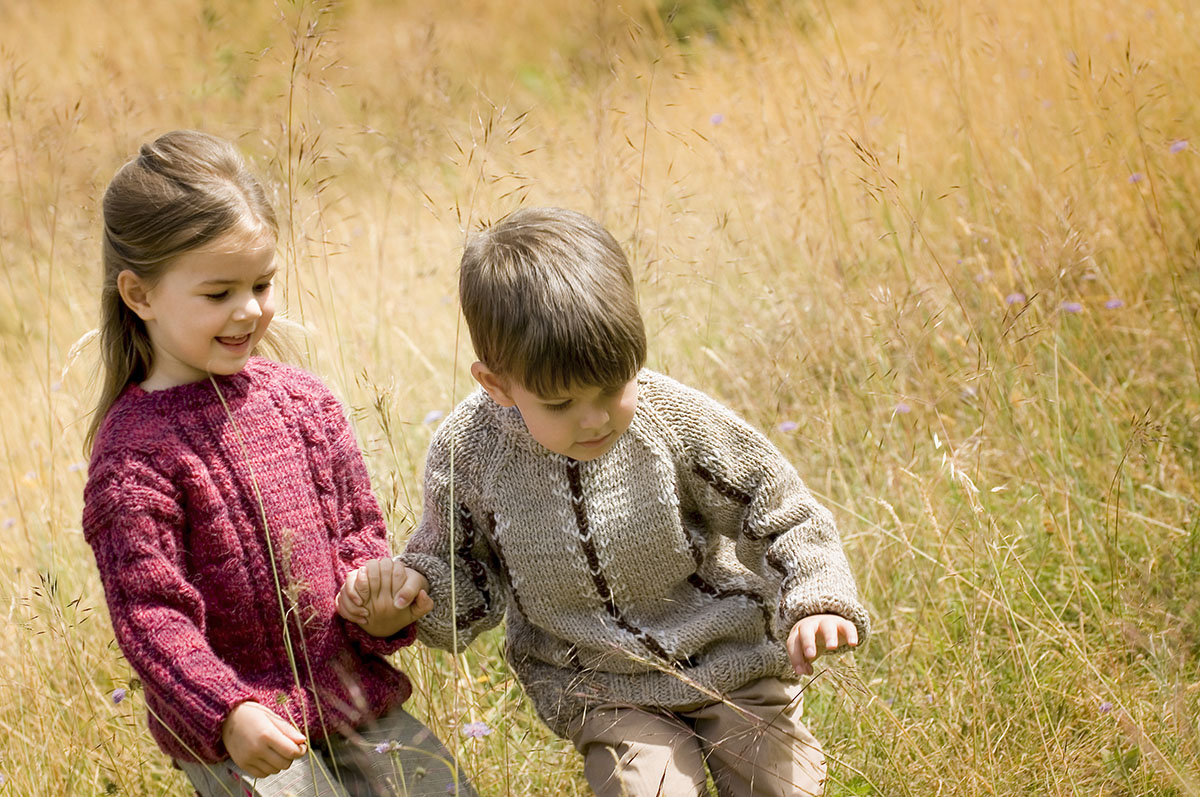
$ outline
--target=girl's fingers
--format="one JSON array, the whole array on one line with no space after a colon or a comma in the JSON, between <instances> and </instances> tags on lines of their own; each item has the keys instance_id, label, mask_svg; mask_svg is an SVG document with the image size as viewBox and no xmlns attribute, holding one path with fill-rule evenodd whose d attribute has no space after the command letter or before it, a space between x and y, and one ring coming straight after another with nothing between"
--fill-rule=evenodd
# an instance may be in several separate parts
<instances>
[{"instance_id":1,"label":"girl's fingers","mask_svg":"<svg viewBox=\"0 0 1200 797\"><path fill-rule=\"evenodd\" d=\"M370 597L370 587L366 572L365 566L354 571L353 575L355 587L355 594L359 599L358 604L363 606Z\"/></svg>"}]
</instances>

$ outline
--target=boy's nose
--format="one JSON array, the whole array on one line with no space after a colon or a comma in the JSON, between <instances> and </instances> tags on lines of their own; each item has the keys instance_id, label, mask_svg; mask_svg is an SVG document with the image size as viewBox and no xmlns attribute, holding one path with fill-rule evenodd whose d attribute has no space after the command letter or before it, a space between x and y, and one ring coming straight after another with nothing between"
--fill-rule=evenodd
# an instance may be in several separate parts
<instances>
[{"instance_id":1,"label":"boy's nose","mask_svg":"<svg viewBox=\"0 0 1200 797\"><path fill-rule=\"evenodd\" d=\"M610 417L606 407L602 405L592 405L582 420L582 424L585 429L600 429L607 423Z\"/></svg>"}]
</instances>

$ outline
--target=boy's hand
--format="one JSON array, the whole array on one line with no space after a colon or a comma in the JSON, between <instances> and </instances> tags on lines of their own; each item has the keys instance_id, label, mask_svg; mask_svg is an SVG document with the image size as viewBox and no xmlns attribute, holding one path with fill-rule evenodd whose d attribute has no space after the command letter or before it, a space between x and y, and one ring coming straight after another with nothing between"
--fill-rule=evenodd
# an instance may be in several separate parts
<instances>
[{"instance_id":1,"label":"boy's hand","mask_svg":"<svg viewBox=\"0 0 1200 797\"><path fill-rule=\"evenodd\" d=\"M786 647L792 665L798 675L812 675L813 671L812 662L823 652L832 651L844 645L855 647L858 643L857 628L852 622L838 615L825 614L807 616L797 622L788 636Z\"/></svg>"},{"instance_id":2,"label":"boy's hand","mask_svg":"<svg viewBox=\"0 0 1200 797\"><path fill-rule=\"evenodd\" d=\"M306 754L307 750L305 735L288 722L256 701L246 701L236 706L225 719L222 728L222 740L233 762L247 773L257 778L269 776L288 768L291 762Z\"/></svg>"},{"instance_id":3,"label":"boy's hand","mask_svg":"<svg viewBox=\"0 0 1200 797\"><path fill-rule=\"evenodd\" d=\"M418 572L406 567L398 560L387 557L373 560L349 574L338 595L338 611L345 618L359 625L369 634L380 637L392 636L432 610L434 604L428 595L428 581Z\"/></svg>"}]
</instances>

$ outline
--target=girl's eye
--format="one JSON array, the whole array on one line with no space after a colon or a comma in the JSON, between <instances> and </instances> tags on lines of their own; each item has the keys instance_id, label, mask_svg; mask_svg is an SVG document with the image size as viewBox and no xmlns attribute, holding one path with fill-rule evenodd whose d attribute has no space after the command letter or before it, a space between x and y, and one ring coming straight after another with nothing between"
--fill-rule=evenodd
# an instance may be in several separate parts
<instances>
[{"instance_id":1,"label":"girl's eye","mask_svg":"<svg viewBox=\"0 0 1200 797\"><path fill-rule=\"evenodd\" d=\"M265 293L271 288L272 284L270 281L254 285L254 291L259 294Z\"/></svg>"},{"instance_id":2,"label":"girl's eye","mask_svg":"<svg viewBox=\"0 0 1200 797\"><path fill-rule=\"evenodd\" d=\"M205 294L206 298L212 301L216 302L223 301L228 295L228 291L222 291L218 292Z\"/></svg>"}]
</instances>

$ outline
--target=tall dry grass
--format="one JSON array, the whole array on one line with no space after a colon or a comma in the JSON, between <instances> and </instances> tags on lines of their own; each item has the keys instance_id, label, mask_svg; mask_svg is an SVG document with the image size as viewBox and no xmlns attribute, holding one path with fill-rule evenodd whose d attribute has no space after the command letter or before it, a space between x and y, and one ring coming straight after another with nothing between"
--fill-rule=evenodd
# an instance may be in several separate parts
<instances>
[{"instance_id":1,"label":"tall dry grass","mask_svg":"<svg viewBox=\"0 0 1200 797\"><path fill-rule=\"evenodd\" d=\"M655 367L711 392L769 432L837 516L876 631L855 659L824 662L808 693L808 717L830 755L833 795L1200 795L1200 497L1196 431L1200 426L1198 52L1193 8L1182 0L796 2L683 2L661 15L649 2L595 3L185 2L75 2L5 3L0 31L0 264L6 287L0 313L0 548L8 554L0 595L6 618L0 659L0 794L187 794L144 730L142 697L113 641L91 555L79 532L83 432L92 399L94 349L76 344L94 324L98 273L97 199L109 177L143 139L189 125L236 139L276 190L287 315L305 326L304 361L348 402L398 546L417 520L421 462L434 417L467 393L469 352L452 294L463 231L523 204L566 204L604 220L636 260ZM586 794L575 753L540 727L500 658L497 632L459 658L412 648L398 656L419 687L413 706L453 745L483 794ZM457 732L470 720L496 729L482 740Z\"/></svg>"}]
</instances>

